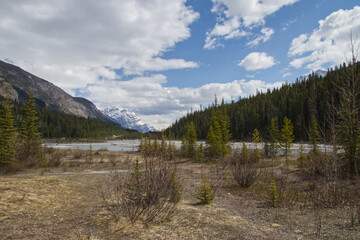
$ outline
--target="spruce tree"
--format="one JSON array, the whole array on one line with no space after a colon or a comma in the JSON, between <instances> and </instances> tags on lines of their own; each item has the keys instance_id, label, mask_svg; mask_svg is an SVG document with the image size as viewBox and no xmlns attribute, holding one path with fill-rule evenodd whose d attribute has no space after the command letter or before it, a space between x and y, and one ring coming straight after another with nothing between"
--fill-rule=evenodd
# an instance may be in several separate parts
<instances>
[{"instance_id":1,"label":"spruce tree","mask_svg":"<svg viewBox=\"0 0 360 240\"><path fill-rule=\"evenodd\" d=\"M230 130L230 121L228 116L227 107L223 99L220 106L218 105L216 95L215 97L215 102L212 108L211 112L210 125L207 137L207 143L209 147L210 153L211 156L217 158L222 157L224 158L227 153L230 152L230 147L228 144L231 137Z\"/></svg>"},{"instance_id":2,"label":"spruce tree","mask_svg":"<svg viewBox=\"0 0 360 240\"><path fill-rule=\"evenodd\" d=\"M220 114L219 111L219 107L217 103L217 99L215 96L215 103L212 108L211 111L210 125L207 137L207 142L209 150L211 156L216 158L221 156L222 149L221 137L222 139L221 132L221 127L219 123L219 118Z\"/></svg>"},{"instance_id":3,"label":"spruce tree","mask_svg":"<svg viewBox=\"0 0 360 240\"><path fill-rule=\"evenodd\" d=\"M255 147L255 155L256 161L259 161L261 159L260 150L258 148L258 144L260 141L260 136L258 130L255 128L252 135L253 139L252 137L252 142L254 143Z\"/></svg>"},{"instance_id":4,"label":"spruce tree","mask_svg":"<svg viewBox=\"0 0 360 240\"><path fill-rule=\"evenodd\" d=\"M12 114L10 104L10 100L6 99L5 103L1 112L0 119L0 164L10 164L14 162L15 160L14 139L15 133L14 121L14 117Z\"/></svg>"},{"instance_id":5,"label":"spruce tree","mask_svg":"<svg viewBox=\"0 0 360 240\"><path fill-rule=\"evenodd\" d=\"M201 179L201 183L202 182L201 188L198 189L199 194L196 198L200 200L200 204L206 205L211 203L213 199L213 191L210 184L208 179L205 173Z\"/></svg>"},{"instance_id":6,"label":"spruce tree","mask_svg":"<svg viewBox=\"0 0 360 240\"><path fill-rule=\"evenodd\" d=\"M278 126L278 119L276 118L272 118L271 121L270 125L268 128L270 144L269 145L269 153L272 157L276 156L277 152L279 146L278 146L280 135L279 129Z\"/></svg>"},{"instance_id":7,"label":"spruce tree","mask_svg":"<svg viewBox=\"0 0 360 240\"><path fill-rule=\"evenodd\" d=\"M224 102L224 99L222 99L222 102L220 107L219 116L219 121L221 136L221 154L223 158L227 153L229 153L231 149L229 145L228 144L230 140L231 136L230 130L230 126L231 124L229 119L227 106Z\"/></svg>"},{"instance_id":8,"label":"spruce tree","mask_svg":"<svg viewBox=\"0 0 360 240\"><path fill-rule=\"evenodd\" d=\"M189 158L195 157L197 148L196 141L197 141L197 137L195 127L193 122L190 122L186 127L186 132L185 136L186 144L186 152L187 157L191 157Z\"/></svg>"},{"instance_id":9,"label":"spruce tree","mask_svg":"<svg viewBox=\"0 0 360 240\"><path fill-rule=\"evenodd\" d=\"M287 165L289 161L288 157L291 152L291 148L293 144L294 139L293 130L293 126L291 122L291 120L286 117L285 117L283 121L283 125L281 131L282 145L283 151L284 149L284 154L286 158L286 161Z\"/></svg>"},{"instance_id":10,"label":"spruce tree","mask_svg":"<svg viewBox=\"0 0 360 240\"><path fill-rule=\"evenodd\" d=\"M25 157L26 158L28 159L33 157L37 158L41 152L40 144L41 144L39 129L39 123L38 121L39 119L37 115L35 103L35 99L33 98L32 94L30 94L24 108L24 118L22 122L22 132L21 134L23 138L24 143Z\"/></svg>"},{"instance_id":11,"label":"spruce tree","mask_svg":"<svg viewBox=\"0 0 360 240\"><path fill-rule=\"evenodd\" d=\"M269 192L269 202L270 206L275 208L276 207L277 207L280 200L279 199L279 195L277 191L276 185L274 180L272 180L270 185Z\"/></svg>"}]
</instances>

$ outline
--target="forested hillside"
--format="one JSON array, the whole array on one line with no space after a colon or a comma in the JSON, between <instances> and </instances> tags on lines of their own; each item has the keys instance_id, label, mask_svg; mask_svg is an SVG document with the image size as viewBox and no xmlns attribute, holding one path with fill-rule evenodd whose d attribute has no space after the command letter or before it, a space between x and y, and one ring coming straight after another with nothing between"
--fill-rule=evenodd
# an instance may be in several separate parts
<instances>
[{"instance_id":1,"label":"forested hillside","mask_svg":"<svg viewBox=\"0 0 360 240\"><path fill-rule=\"evenodd\" d=\"M297 80L293 83L285 83L281 88L277 89L269 90L265 93L261 93L227 104L228 112L231 123L230 129L233 139L250 139L253 132L256 127L264 139L266 136L268 127L272 118L277 118L280 127L284 117L288 117L294 125L294 132L296 140L309 140L308 134L309 124L313 114L317 119L323 138L330 138L331 132L337 117L335 112L342 108L348 91L360 91L353 88L358 85L353 82L359 81L359 63L347 66L344 64L334 69L330 69L325 77L323 77L312 74L302 81ZM179 139L185 132L186 123L193 122L199 139L206 139L207 134L209 127L211 108L200 110L188 114L174 123L167 131L171 130L172 135ZM359 100L356 95L357 101L355 105L359 104Z\"/></svg>"},{"instance_id":2,"label":"forested hillside","mask_svg":"<svg viewBox=\"0 0 360 240\"><path fill-rule=\"evenodd\" d=\"M83 138L94 139L110 137L114 135L120 138L135 138L139 137L139 133L135 131L127 130L121 127L105 122L88 118L79 117L72 115L62 113L57 111L40 108L36 108L39 119L39 124L40 126L39 130L43 138L77 138L75 139ZM24 110L24 106L22 103L12 102L12 113L15 117L15 124L17 128L20 128ZM0 98L0 102L4 102L5 98ZM0 109L3 107L0 103Z\"/></svg>"}]
</instances>

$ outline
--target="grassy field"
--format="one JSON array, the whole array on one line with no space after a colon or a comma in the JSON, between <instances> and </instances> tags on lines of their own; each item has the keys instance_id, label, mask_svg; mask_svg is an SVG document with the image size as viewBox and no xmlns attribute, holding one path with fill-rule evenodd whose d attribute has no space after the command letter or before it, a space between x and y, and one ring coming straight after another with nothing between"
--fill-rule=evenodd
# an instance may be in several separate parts
<instances>
[{"instance_id":1,"label":"grassy field","mask_svg":"<svg viewBox=\"0 0 360 240\"><path fill-rule=\"evenodd\" d=\"M334 206L313 204L312 198L317 197L319 201L331 195L313 194L312 185L295 166L295 156L291 160L290 166L286 166L285 161L282 157L271 159L264 159L258 164L261 174L255 183L248 188L242 188L234 180L230 167L219 164L196 163L185 159L177 159L174 163L177 167L183 191L182 199L171 218L160 222L127 224L121 221L116 222L106 213L100 192L114 170L124 170L124 174L132 170L135 160L143 161L141 155L137 153L98 151L94 151L90 160L87 151L73 150L58 150L47 153L49 158L56 156L59 166L45 169L32 169L12 175L0 176L0 239L360 239L360 212L358 199ZM212 183L218 186L214 200L210 205L200 205L197 196L203 174L207 175ZM280 196L279 206L275 208L268 206L270 181L275 180ZM359 188L356 181L350 189L354 191ZM320 186L322 180L317 180ZM357 196L356 192L350 196Z\"/></svg>"}]
</instances>

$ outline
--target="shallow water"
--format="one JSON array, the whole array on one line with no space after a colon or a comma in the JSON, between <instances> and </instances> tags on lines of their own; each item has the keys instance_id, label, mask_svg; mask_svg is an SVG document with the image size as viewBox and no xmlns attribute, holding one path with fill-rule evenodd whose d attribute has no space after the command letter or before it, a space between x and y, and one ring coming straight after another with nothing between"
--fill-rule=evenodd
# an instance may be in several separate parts
<instances>
[{"instance_id":1,"label":"shallow water","mask_svg":"<svg viewBox=\"0 0 360 240\"><path fill-rule=\"evenodd\" d=\"M111 141L96 143L52 143L46 144L46 146L58 149L77 149L88 150L91 146L93 150L97 150L120 151L137 151L140 144L140 140L114 140ZM319 144L319 150L323 152L328 152L332 151L332 146L329 145ZM291 155L299 155L299 150L300 144L296 143L291 147ZM239 149L239 151L242 147L243 142L232 142L231 146L233 150ZM311 152L312 146L308 144L303 144L304 149L304 153ZM255 149L255 144L250 142L246 142L247 149ZM181 146L181 141L171 141L175 145L178 150ZM259 143L257 148L264 149L264 143ZM204 140L197 143L201 143L205 144Z\"/></svg>"}]
</instances>

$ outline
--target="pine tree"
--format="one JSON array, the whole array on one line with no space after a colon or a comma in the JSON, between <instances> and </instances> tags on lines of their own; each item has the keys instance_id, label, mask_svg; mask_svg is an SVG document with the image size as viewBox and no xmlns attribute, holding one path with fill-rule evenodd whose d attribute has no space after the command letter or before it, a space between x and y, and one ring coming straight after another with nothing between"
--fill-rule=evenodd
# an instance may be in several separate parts
<instances>
[{"instance_id":1,"label":"pine tree","mask_svg":"<svg viewBox=\"0 0 360 240\"><path fill-rule=\"evenodd\" d=\"M254 143L255 147L255 155L256 161L260 161L261 157L260 150L258 148L258 143L260 142L260 138L258 130L255 128L252 135L253 139L252 137L252 142Z\"/></svg>"},{"instance_id":2,"label":"pine tree","mask_svg":"<svg viewBox=\"0 0 360 240\"><path fill-rule=\"evenodd\" d=\"M222 99L222 101L219 112L219 121L221 136L221 154L223 158L224 158L226 154L230 152L231 149L229 145L228 144L230 140L231 136L230 130L230 126L231 124L228 115L228 111L227 106L224 101L224 99Z\"/></svg>"},{"instance_id":3,"label":"pine tree","mask_svg":"<svg viewBox=\"0 0 360 240\"><path fill-rule=\"evenodd\" d=\"M278 148L279 147L278 144L280 136L280 134L278 126L278 119L276 118L272 118L271 121L270 125L268 128L270 144L269 145L269 152L272 157L276 156Z\"/></svg>"},{"instance_id":4,"label":"pine tree","mask_svg":"<svg viewBox=\"0 0 360 240\"><path fill-rule=\"evenodd\" d=\"M179 181L177 179L176 175L176 171L173 171L172 176L171 174L170 185L170 197L169 201L172 203L177 203L181 200L182 190Z\"/></svg>"},{"instance_id":5,"label":"pine tree","mask_svg":"<svg viewBox=\"0 0 360 240\"><path fill-rule=\"evenodd\" d=\"M227 108L223 99L220 106L218 105L216 95L215 98L215 102L212 108L211 112L210 125L207 137L207 143L209 147L210 153L211 156L216 158L220 157L224 158L227 153L231 150L228 144L231 137L230 130L230 121L228 115Z\"/></svg>"},{"instance_id":6,"label":"pine tree","mask_svg":"<svg viewBox=\"0 0 360 240\"><path fill-rule=\"evenodd\" d=\"M145 193L145 187L143 181L143 177L141 169L141 166L138 159L137 158L132 172L130 177L128 181L125 185L126 186L125 197L129 200L136 202L140 202L142 200L143 196Z\"/></svg>"},{"instance_id":7,"label":"pine tree","mask_svg":"<svg viewBox=\"0 0 360 240\"><path fill-rule=\"evenodd\" d=\"M196 146L197 137L195 128L193 122L190 122L186 127L186 135L185 133L186 147L187 157L191 157L189 158L195 157L196 153L197 145Z\"/></svg>"},{"instance_id":8,"label":"pine tree","mask_svg":"<svg viewBox=\"0 0 360 240\"><path fill-rule=\"evenodd\" d=\"M207 142L209 150L211 156L216 158L221 156L222 151L221 134L221 128L219 122L219 115L220 115L219 111L219 107L217 103L217 99L215 96L215 103L212 108L211 112L210 125L207 137Z\"/></svg>"},{"instance_id":9,"label":"pine tree","mask_svg":"<svg viewBox=\"0 0 360 240\"><path fill-rule=\"evenodd\" d=\"M290 119L289 121L289 119L286 116L283 121L283 125L281 130L282 144L282 148L283 148L286 159L286 160L287 165L289 161L288 157L291 152L291 148L293 144L294 139L293 130L293 126Z\"/></svg>"},{"instance_id":10,"label":"pine tree","mask_svg":"<svg viewBox=\"0 0 360 240\"><path fill-rule=\"evenodd\" d=\"M273 208L277 207L277 206L279 202L279 195L277 191L276 185L274 180L272 180L270 185L269 192L269 202L270 206L275 207Z\"/></svg>"},{"instance_id":11,"label":"pine tree","mask_svg":"<svg viewBox=\"0 0 360 240\"><path fill-rule=\"evenodd\" d=\"M14 162L15 160L14 139L15 133L14 121L14 117L12 114L10 104L10 100L7 99L3 107L0 117L0 164L10 164Z\"/></svg>"},{"instance_id":12,"label":"pine tree","mask_svg":"<svg viewBox=\"0 0 360 240\"><path fill-rule=\"evenodd\" d=\"M205 173L201 179L201 183L202 182L201 188L198 189L199 193L198 197L196 198L200 200L200 204L206 205L211 203L213 199L213 191L209 182Z\"/></svg>"},{"instance_id":13,"label":"pine tree","mask_svg":"<svg viewBox=\"0 0 360 240\"><path fill-rule=\"evenodd\" d=\"M41 151L40 145L41 143L40 138L38 117L37 115L35 103L35 99L33 98L32 94L30 94L24 108L24 118L22 124L22 135L24 142L24 147L25 153L24 153L27 159L35 157L36 158L38 158Z\"/></svg>"}]
</instances>

